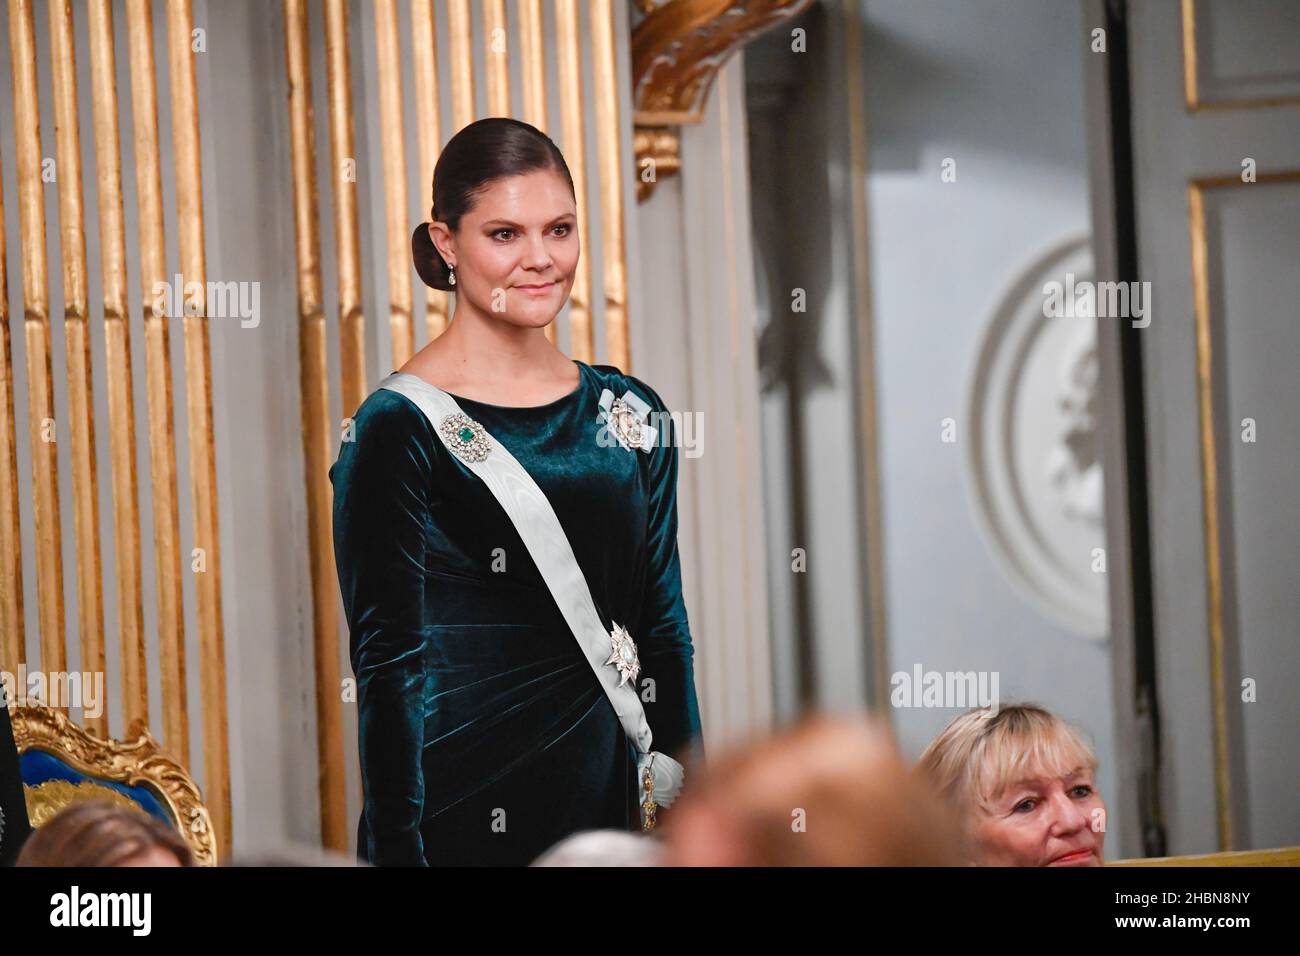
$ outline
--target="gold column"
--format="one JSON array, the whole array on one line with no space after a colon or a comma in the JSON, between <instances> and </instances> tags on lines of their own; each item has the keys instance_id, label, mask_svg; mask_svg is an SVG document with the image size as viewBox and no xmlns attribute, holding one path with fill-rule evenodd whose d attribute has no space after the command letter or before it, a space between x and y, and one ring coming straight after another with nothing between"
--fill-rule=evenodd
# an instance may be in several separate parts
<instances>
[{"instance_id":1,"label":"gold column","mask_svg":"<svg viewBox=\"0 0 1300 956\"><path fill-rule=\"evenodd\" d=\"M630 372L630 352L627 322L627 300L622 179L623 158L618 96L619 86L615 54L614 17L611 0L591 0L589 10L592 37L598 153L602 222L602 256L608 362L626 372Z\"/></svg>"},{"instance_id":2,"label":"gold column","mask_svg":"<svg viewBox=\"0 0 1300 956\"><path fill-rule=\"evenodd\" d=\"M48 428L55 427L52 384L45 234L44 196L33 17L30 0L12 0L9 6L9 29L12 63L16 159L21 237L30 444L32 460L37 587L41 648L40 667L47 672L66 670L56 443Z\"/></svg>"},{"instance_id":3,"label":"gold column","mask_svg":"<svg viewBox=\"0 0 1300 956\"><path fill-rule=\"evenodd\" d=\"M520 46L520 63L523 99L523 119L543 132L547 131L547 106L545 72L543 19L540 0L519 0L518 7ZM544 333L552 344L556 343L557 323L553 322L546 326Z\"/></svg>"},{"instance_id":4,"label":"gold column","mask_svg":"<svg viewBox=\"0 0 1300 956\"><path fill-rule=\"evenodd\" d=\"M229 770L219 553L218 514L213 436L211 373L207 322L206 277L200 135L195 69L191 47L192 12L190 0L168 0L166 8L175 159L178 243L183 281L198 291L194 299L186 298L184 325L188 428L195 546L204 553L205 569L196 576L202 697L205 776L204 794L223 851L229 852L231 831Z\"/></svg>"},{"instance_id":5,"label":"gold column","mask_svg":"<svg viewBox=\"0 0 1300 956\"><path fill-rule=\"evenodd\" d=\"M327 361L327 330L321 299L318 200L306 0L284 0L285 39L294 191L294 211L299 311L300 393L308 512L315 658L315 677L321 835L324 846L341 851L347 848L345 773L343 763L336 571L333 556L329 470L332 463L332 429L330 424Z\"/></svg>"},{"instance_id":6,"label":"gold column","mask_svg":"<svg viewBox=\"0 0 1300 956\"><path fill-rule=\"evenodd\" d=\"M510 116L509 59L508 30L504 0L483 0L485 73L487 85L487 98L488 116Z\"/></svg>"},{"instance_id":7,"label":"gold column","mask_svg":"<svg viewBox=\"0 0 1300 956\"><path fill-rule=\"evenodd\" d=\"M454 131L457 131L475 120L475 107L472 38L472 24L468 0L447 0Z\"/></svg>"},{"instance_id":8,"label":"gold column","mask_svg":"<svg viewBox=\"0 0 1300 956\"><path fill-rule=\"evenodd\" d=\"M48 0L57 161L61 253L64 299L64 330L68 385L69 434L72 458L74 533L77 564L78 620L82 671L101 674L106 672L93 411L93 396L87 314L87 285L83 203L76 84L76 63L70 0ZM86 728L107 737L107 715L82 717Z\"/></svg>"},{"instance_id":9,"label":"gold column","mask_svg":"<svg viewBox=\"0 0 1300 956\"><path fill-rule=\"evenodd\" d=\"M180 541L168 316L153 307L158 294L153 290L167 282L166 268L151 0L128 0L127 10L135 166L150 454L150 494L154 536L164 744L180 763L188 767L189 740L186 695L184 629L180 569ZM147 686L142 682L138 699L125 701L129 734L143 728L148 720ZM135 719L144 723L134 728Z\"/></svg>"},{"instance_id":10,"label":"gold column","mask_svg":"<svg viewBox=\"0 0 1300 956\"><path fill-rule=\"evenodd\" d=\"M356 190L357 179L348 33L347 0L327 0L324 8L328 96L331 146L331 180L333 184L337 269L342 403L344 417L352 416L366 396L365 347L365 321L362 303L359 235Z\"/></svg>"},{"instance_id":11,"label":"gold column","mask_svg":"<svg viewBox=\"0 0 1300 956\"><path fill-rule=\"evenodd\" d=\"M431 189L432 177L441 143L439 91L437 72L436 31L430 0L412 0L410 5L416 122L420 161L417 180L423 193L422 208L432 207ZM444 331L448 322L449 296L447 292L426 287L426 334L430 342Z\"/></svg>"},{"instance_id":12,"label":"gold column","mask_svg":"<svg viewBox=\"0 0 1300 956\"><path fill-rule=\"evenodd\" d=\"M547 107L545 73L543 20L540 0L518 0L519 33L520 39L520 62L523 102L523 120L545 132L547 128Z\"/></svg>"},{"instance_id":13,"label":"gold column","mask_svg":"<svg viewBox=\"0 0 1300 956\"><path fill-rule=\"evenodd\" d=\"M97 177L106 358L105 382L107 391L117 580L118 622L125 726L147 725L147 676L144 641L133 394L126 263L115 59L110 0L89 0L88 9Z\"/></svg>"},{"instance_id":14,"label":"gold column","mask_svg":"<svg viewBox=\"0 0 1300 956\"><path fill-rule=\"evenodd\" d=\"M0 579L9 583L0 592L0 669L16 670L19 665L25 663L21 544L18 504L18 484L16 462L15 415L13 400L12 356L9 326L8 291L3 184L0 180Z\"/></svg>"},{"instance_id":15,"label":"gold column","mask_svg":"<svg viewBox=\"0 0 1300 956\"><path fill-rule=\"evenodd\" d=\"M413 353L411 257L409 240L405 151L405 136L403 120L400 48L395 0L373 0L375 17L378 90L385 200L386 241L388 256L388 296L393 369L401 368Z\"/></svg>"},{"instance_id":16,"label":"gold column","mask_svg":"<svg viewBox=\"0 0 1300 956\"><path fill-rule=\"evenodd\" d=\"M590 250L586 196L585 148L581 62L577 0L556 0L556 35L561 106L561 123L563 147L575 188L580 247L585 250ZM584 254L579 259L569 301L570 356L586 363L595 362L593 330L590 312L591 292L590 256Z\"/></svg>"}]
</instances>

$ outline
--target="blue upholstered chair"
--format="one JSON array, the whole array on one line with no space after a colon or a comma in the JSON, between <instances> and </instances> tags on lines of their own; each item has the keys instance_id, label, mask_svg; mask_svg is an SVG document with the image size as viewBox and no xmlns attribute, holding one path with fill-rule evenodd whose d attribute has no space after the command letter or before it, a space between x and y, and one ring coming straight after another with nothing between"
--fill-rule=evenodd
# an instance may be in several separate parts
<instances>
[{"instance_id":1,"label":"blue upholstered chair","mask_svg":"<svg viewBox=\"0 0 1300 956\"><path fill-rule=\"evenodd\" d=\"M19 705L12 710L13 727L28 814L32 827L36 830L63 809L76 801L91 799L105 800L154 817L177 830L190 846L198 865L216 865L216 843L207 809L192 778L181 765L164 753L147 731L130 741L104 740L76 725L59 711L39 705Z\"/></svg>"}]
</instances>

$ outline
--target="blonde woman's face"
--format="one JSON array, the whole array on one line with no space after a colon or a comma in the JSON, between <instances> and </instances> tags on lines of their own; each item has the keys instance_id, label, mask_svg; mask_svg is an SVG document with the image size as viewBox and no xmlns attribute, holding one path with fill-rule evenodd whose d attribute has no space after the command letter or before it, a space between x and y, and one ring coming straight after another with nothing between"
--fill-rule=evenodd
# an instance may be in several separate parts
<instances>
[{"instance_id":1,"label":"blonde woman's face","mask_svg":"<svg viewBox=\"0 0 1300 956\"><path fill-rule=\"evenodd\" d=\"M543 169L494 181L476 199L461 220L459 231L452 235L443 223L431 223L430 234L448 262L454 264L457 293L485 315L524 327L543 327L553 320L569 296L580 254L575 201L563 176L555 170Z\"/></svg>"},{"instance_id":2,"label":"blonde woman's face","mask_svg":"<svg viewBox=\"0 0 1300 956\"><path fill-rule=\"evenodd\" d=\"M1082 769L1062 777L1034 775L1014 783L992 801L987 809L975 806L972 829L977 864L995 866L1102 866L1106 819L1105 807L1090 770Z\"/></svg>"}]
</instances>

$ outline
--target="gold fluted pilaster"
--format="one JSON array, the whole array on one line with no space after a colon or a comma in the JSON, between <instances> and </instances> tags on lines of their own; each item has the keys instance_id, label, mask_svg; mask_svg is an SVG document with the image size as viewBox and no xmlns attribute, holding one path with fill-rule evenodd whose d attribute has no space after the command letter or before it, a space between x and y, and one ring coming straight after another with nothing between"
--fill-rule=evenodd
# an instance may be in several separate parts
<instances>
[{"instance_id":1,"label":"gold fluted pilaster","mask_svg":"<svg viewBox=\"0 0 1300 956\"><path fill-rule=\"evenodd\" d=\"M327 344L328 335L322 303L316 160L306 0L284 0L286 66L288 77L299 317L300 394L308 513L308 541L311 566L321 838L326 847L345 851L348 839L338 647L337 581L332 542L330 469L332 448L328 389Z\"/></svg>"},{"instance_id":2,"label":"gold fluted pilaster","mask_svg":"<svg viewBox=\"0 0 1300 956\"><path fill-rule=\"evenodd\" d=\"M9 6L9 31L14 107L14 129L20 222L29 427L32 463L35 554L41 655L40 666L46 671L66 671L60 520L57 472L57 426L54 415L49 310L42 155L37 86L33 13L30 0L12 0Z\"/></svg>"},{"instance_id":3,"label":"gold fluted pilaster","mask_svg":"<svg viewBox=\"0 0 1300 956\"><path fill-rule=\"evenodd\" d=\"M73 505L78 604L78 625L82 671L100 675L106 673L97 480L94 434L92 372L88 322L88 303L82 175L71 0L48 0L57 160L61 258L63 279L65 352L68 382L69 444L71 448ZM107 714L101 711L98 717L82 713L86 728L107 736Z\"/></svg>"},{"instance_id":4,"label":"gold fluted pilaster","mask_svg":"<svg viewBox=\"0 0 1300 956\"><path fill-rule=\"evenodd\" d=\"M472 38L472 24L468 0L447 0L449 43L452 92L452 104L454 132L474 121L476 112L474 82Z\"/></svg>"},{"instance_id":5,"label":"gold fluted pilaster","mask_svg":"<svg viewBox=\"0 0 1300 956\"><path fill-rule=\"evenodd\" d=\"M518 0L517 11L519 22L520 64L524 121L545 132L548 126L545 69L545 52L541 0Z\"/></svg>"},{"instance_id":6,"label":"gold fluted pilaster","mask_svg":"<svg viewBox=\"0 0 1300 956\"><path fill-rule=\"evenodd\" d=\"M545 52L541 0L519 0L517 7L519 21L520 55L523 107L523 119L543 132L547 131L548 125L545 68ZM544 332L550 342L555 343L557 336L557 322L551 322L545 328Z\"/></svg>"},{"instance_id":7,"label":"gold fluted pilaster","mask_svg":"<svg viewBox=\"0 0 1300 956\"><path fill-rule=\"evenodd\" d=\"M229 764L216 480L212 408L212 387L208 331L199 109L191 36L193 20L190 0L169 0L166 7L176 189L178 246L183 281L198 293L193 298L185 297L184 330L187 414L195 548L201 550L204 569L196 574L205 777L204 793L222 851L229 851L231 832Z\"/></svg>"},{"instance_id":8,"label":"gold fluted pilaster","mask_svg":"<svg viewBox=\"0 0 1300 956\"><path fill-rule=\"evenodd\" d=\"M580 247L590 250L586 196L586 147L577 0L556 0L556 35L563 149L575 188ZM591 276L589 255L579 257L569 303L570 355L586 363L594 362L594 337L590 311L591 295Z\"/></svg>"},{"instance_id":9,"label":"gold fluted pilaster","mask_svg":"<svg viewBox=\"0 0 1300 956\"><path fill-rule=\"evenodd\" d=\"M324 10L331 155L331 179L334 202L342 402L344 418L352 416L366 396L365 347L365 324L361 286L360 246L356 190L357 170L352 102L347 1L343 0L326 0Z\"/></svg>"},{"instance_id":10,"label":"gold fluted pilaster","mask_svg":"<svg viewBox=\"0 0 1300 956\"><path fill-rule=\"evenodd\" d=\"M416 122L419 152L419 173L417 178L428 206L432 205L431 191L432 175L441 143L441 131L437 66L436 31L431 4L426 0L412 0L410 5ZM430 342L446 329L448 321L449 296L447 292L426 287L426 334Z\"/></svg>"},{"instance_id":11,"label":"gold fluted pilaster","mask_svg":"<svg viewBox=\"0 0 1300 956\"><path fill-rule=\"evenodd\" d=\"M619 88L615 50L614 17L611 0L590 0L589 17L592 34L592 54L594 74L596 126L600 133L597 138L602 224L602 255L606 334L608 361L625 372L631 372L627 304L627 287L625 253L623 187L623 155L618 95Z\"/></svg>"},{"instance_id":12,"label":"gold fluted pilaster","mask_svg":"<svg viewBox=\"0 0 1300 956\"><path fill-rule=\"evenodd\" d=\"M483 0L485 70L488 116L510 116L509 59L508 30L504 0Z\"/></svg>"},{"instance_id":13,"label":"gold fluted pilaster","mask_svg":"<svg viewBox=\"0 0 1300 956\"><path fill-rule=\"evenodd\" d=\"M151 0L128 0L127 9L136 184L150 454L150 497L153 522L164 743L182 764L188 766L189 743L181 573L179 513L176 466L169 318L164 311L153 308L160 288L167 283L156 78ZM148 708L147 693L129 704L147 722ZM128 735L147 729L128 725Z\"/></svg>"},{"instance_id":14,"label":"gold fluted pilaster","mask_svg":"<svg viewBox=\"0 0 1300 956\"><path fill-rule=\"evenodd\" d=\"M5 230L0 228L0 579L8 583L0 592L0 669L16 670L25 660L20 519L19 519L12 353L9 325L7 264ZM0 180L0 226L5 222L3 182Z\"/></svg>"},{"instance_id":15,"label":"gold fluted pilaster","mask_svg":"<svg viewBox=\"0 0 1300 956\"><path fill-rule=\"evenodd\" d=\"M379 112L385 203L385 231L388 267L388 297L393 369L401 368L414 352L414 339L412 319L412 290L409 216L408 212L400 48L395 0L373 0L375 17Z\"/></svg>"},{"instance_id":16,"label":"gold fluted pilaster","mask_svg":"<svg viewBox=\"0 0 1300 956\"><path fill-rule=\"evenodd\" d=\"M124 724L147 726L147 675L144 640L133 386L126 261L115 58L110 0L90 0L87 6L92 74L92 97L96 159L106 365L105 375L108 409L117 585L117 608Z\"/></svg>"}]
</instances>

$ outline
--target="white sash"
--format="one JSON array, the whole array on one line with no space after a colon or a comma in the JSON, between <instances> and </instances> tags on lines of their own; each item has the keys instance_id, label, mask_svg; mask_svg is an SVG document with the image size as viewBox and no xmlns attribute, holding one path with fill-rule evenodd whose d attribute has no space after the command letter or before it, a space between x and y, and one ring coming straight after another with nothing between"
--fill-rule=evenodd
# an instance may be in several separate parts
<instances>
[{"instance_id":1,"label":"white sash","mask_svg":"<svg viewBox=\"0 0 1300 956\"><path fill-rule=\"evenodd\" d=\"M423 412L448 450L483 481L510 518L539 570L558 607L610 701L627 736L638 749L637 779L644 798L646 770L652 774L654 803L668 808L682 789L684 769L680 763L667 755L651 750L652 735L635 685L621 682L618 666L608 663L614 638L604 627L566 533L544 492L512 454L479 424L487 444L487 456L478 462L454 447L440 426L449 415L466 415L452 396L422 379L407 373L393 373L378 385L407 397ZM647 809L642 800L642 819L645 826Z\"/></svg>"}]
</instances>

